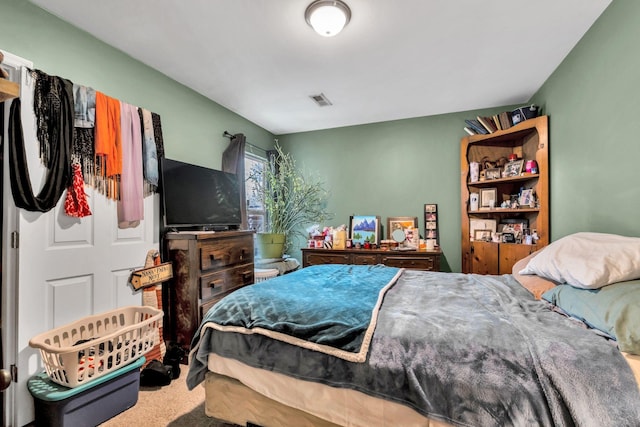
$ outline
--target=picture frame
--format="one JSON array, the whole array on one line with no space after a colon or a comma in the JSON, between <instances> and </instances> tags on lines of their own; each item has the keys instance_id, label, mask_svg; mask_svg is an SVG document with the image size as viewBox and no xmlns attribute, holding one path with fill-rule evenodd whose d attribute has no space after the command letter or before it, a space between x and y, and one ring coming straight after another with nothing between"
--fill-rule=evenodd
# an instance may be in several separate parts
<instances>
[{"instance_id":1,"label":"picture frame","mask_svg":"<svg viewBox=\"0 0 640 427\"><path fill-rule=\"evenodd\" d=\"M519 176L522 172L524 161L524 159L517 160L511 161L505 164L503 173L503 177L512 177Z\"/></svg>"},{"instance_id":2,"label":"picture frame","mask_svg":"<svg viewBox=\"0 0 640 427\"><path fill-rule=\"evenodd\" d=\"M520 196L519 202L520 206L528 207L531 203L533 199L533 189L523 189Z\"/></svg>"},{"instance_id":3,"label":"picture frame","mask_svg":"<svg viewBox=\"0 0 640 427\"><path fill-rule=\"evenodd\" d=\"M370 215L351 215L349 222L349 238L354 246L357 242L362 245L366 242L378 245L380 238L380 216Z\"/></svg>"},{"instance_id":4,"label":"picture frame","mask_svg":"<svg viewBox=\"0 0 640 427\"><path fill-rule=\"evenodd\" d=\"M524 218L504 218L498 226L498 230L502 235L509 234L513 236L514 240L508 243L512 243L514 242L519 243L521 242L526 230L529 228L528 220Z\"/></svg>"},{"instance_id":5,"label":"picture frame","mask_svg":"<svg viewBox=\"0 0 640 427\"><path fill-rule=\"evenodd\" d=\"M469 236L470 240L475 240L475 230L489 230L493 233L497 231L497 221L494 219L489 219L473 218L475 219L470 219L469 224Z\"/></svg>"},{"instance_id":6,"label":"picture frame","mask_svg":"<svg viewBox=\"0 0 640 427\"><path fill-rule=\"evenodd\" d=\"M386 231L387 239L391 239L393 231L397 229L405 230L409 228L418 228L418 217L402 216L397 217L387 217L387 229Z\"/></svg>"},{"instance_id":7,"label":"picture frame","mask_svg":"<svg viewBox=\"0 0 640 427\"><path fill-rule=\"evenodd\" d=\"M433 240L434 248L439 246L439 237L438 214L438 209L437 204L424 204L424 239L429 240ZM430 244L428 247L431 248Z\"/></svg>"},{"instance_id":8,"label":"picture frame","mask_svg":"<svg viewBox=\"0 0 640 427\"><path fill-rule=\"evenodd\" d=\"M485 170L485 180L492 180L501 178L502 174L502 169L498 168L491 168Z\"/></svg>"},{"instance_id":9,"label":"picture frame","mask_svg":"<svg viewBox=\"0 0 640 427\"><path fill-rule=\"evenodd\" d=\"M418 249L420 240L419 232L417 228L406 228L405 230L404 228L405 236L405 246L411 247L415 249Z\"/></svg>"},{"instance_id":10,"label":"picture frame","mask_svg":"<svg viewBox=\"0 0 640 427\"><path fill-rule=\"evenodd\" d=\"M483 241L488 242L492 241L492 230L488 229L478 229L474 230L474 241Z\"/></svg>"},{"instance_id":11,"label":"picture frame","mask_svg":"<svg viewBox=\"0 0 640 427\"><path fill-rule=\"evenodd\" d=\"M484 188L480 189L480 208L494 208L498 205L497 198L497 188L492 187L490 188ZM493 204L490 202L493 201Z\"/></svg>"}]
</instances>

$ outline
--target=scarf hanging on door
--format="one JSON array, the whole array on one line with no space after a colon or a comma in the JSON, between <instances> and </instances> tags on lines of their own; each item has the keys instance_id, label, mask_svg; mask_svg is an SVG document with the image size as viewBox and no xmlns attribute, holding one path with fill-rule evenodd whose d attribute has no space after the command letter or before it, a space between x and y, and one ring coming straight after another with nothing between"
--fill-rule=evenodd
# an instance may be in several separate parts
<instances>
[{"instance_id":1,"label":"scarf hanging on door","mask_svg":"<svg viewBox=\"0 0 640 427\"><path fill-rule=\"evenodd\" d=\"M70 147L73 131L72 120L71 85L69 81L68 94L64 83L65 90L61 91L60 103L56 103L61 123L51 128L57 129L56 135L47 135L48 146L46 150L48 167L42 189L38 195L34 195L30 179L24 145L24 141L21 117L21 103L19 98L14 99L11 104L9 122L9 159L10 179L12 194L17 207L32 211L47 212L55 206L70 182Z\"/></svg>"},{"instance_id":2,"label":"scarf hanging on door","mask_svg":"<svg viewBox=\"0 0 640 427\"><path fill-rule=\"evenodd\" d=\"M111 199L118 200L120 196L120 175L122 171L122 159L121 120L120 101L110 97L96 90L96 113L94 133L95 145L95 178L94 187L100 192L104 194Z\"/></svg>"},{"instance_id":3,"label":"scarf hanging on door","mask_svg":"<svg viewBox=\"0 0 640 427\"><path fill-rule=\"evenodd\" d=\"M117 204L118 228L129 228L136 227L144 217L143 190L142 137L141 125L137 107L120 101L121 121L121 127L122 133L121 137L122 169L120 183L120 197Z\"/></svg>"},{"instance_id":4,"label":"scarf hanging on door","mask_svg":"<svg viewBox=\"0 0 640 427\"><path fill-rule=\"evenodd\" d=\"M142 132L142 157L144 177L144 196L146 197L156 192L158 187L159 180L158 157L155 140L152 113L144 108L138 108L138 112L140 120Z\"/></svg>"},{"instance_id":5,"label":"scarf hanging on door","mask_svg":"<svg viewBox=\"0 0 640 427\"><path fill-rule=\"evenodd\" d=\"M95 162L94 135L96 100L95 90L86 86L75 84L73 85L74 97L74 124L75 128L74 137L72 145L72 162L80 164L83 176L83 180L90 184L94 183ZM74 175L76 173L74 165Z\"/></svg>"},{"instance_id":6,"label":"scarf hanging on door","mask_svg":"<svg viewBox=\"0 0 640 427\"><path fill-rule=\"evenodd\" d=\"M152 113L152 122L156 147L157 159L164 158L164 154L163 137L160 116L156 113Z\"/></svg>"},{"instance_id":7,"label":"scarf hanging on door","mask_svg":"<svg viewBox=\"0 0 640 427\"><path fill-rule=\"evenodd\" d=\"M37 137L40 144L40 158L43 164L49 169L56 167L55 160L64 160L68 162L68 176L70 176L70 161L68 157L73 137L74 104L73 95L73 83L68 80L55 76L49 75L39 70L31 70L31 74L35 80L33 107L36 120ZM66 159L54 159L52 150L57 150L67 155Z\"/></svg>"},{"instance_id":8,"label":"scarf hanging on door","mask_svg":"<svg viewBox=\"0 0 640 427\"><path fill-rule=\"evenodd\" d=\"M66 214L73 217L81 218L92 214L87 200L87 196L84 189L84 183L80 164L74 163L72 166L73 170L72 185L67 190L67 195L65 199L64 209Z\"/></svg>"}]
</instances>

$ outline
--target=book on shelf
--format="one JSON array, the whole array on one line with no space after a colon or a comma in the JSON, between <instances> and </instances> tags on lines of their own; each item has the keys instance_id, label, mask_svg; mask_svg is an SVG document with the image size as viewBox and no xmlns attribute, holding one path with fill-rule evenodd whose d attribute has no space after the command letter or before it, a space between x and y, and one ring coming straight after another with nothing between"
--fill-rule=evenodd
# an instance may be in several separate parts
<instances>
[{"instance_id":1,"label":"book on shelf","mask_svg":"<svg viewBox=\"0 0 640 427\"><path fill-rule=\"evenodd\" d=\"M489 132L487 133L492 133L496 131L497 129L493 123L492 123L491 119L487 117L477 116L477 121Z\"/></svg>"},{"instance_id":2,"label":"book on shelf","mask_svg":"<svg viewBox=\"0 0 640 427\"><path fill-rule=\"evenodd\" d=\"M468 126L466 126L463 128L466 133L470 135L475 135L478 133L473 130L473 129Z\"/></svg>"},{"instance_id":3,"label":"book on shelf","mask_svg":"<svg viewBox=\"0 0 640 427\"><path fill-rule=\"evenodd\" d=\"M497 114L492 116L492 119L498 131L499 130L503 130L501 123L499 119L499 115Z\"/></svg>"},{"instance_id":4,"label":"book on shelf","mask_svg":"<svg viewBox=\"0 0 640 427\"><path fill-rule=\"evenodd\" d=\"M465 123L473 130L478 134L487 134L489 133L477 120L473 119L465 119Z\"/></svg>"},{"instance_id":5,"label":"book on shelf","mask_svg":"<svg viewBox=\"0 0 640 427\"><path fill-rule=\"evenodd\" d=\"M511 113L507 111L505 111L501 113L500 112L499 116L502 128L505 129L509 129L512 125L511 117Z\"/></svg>"}]
</instances>

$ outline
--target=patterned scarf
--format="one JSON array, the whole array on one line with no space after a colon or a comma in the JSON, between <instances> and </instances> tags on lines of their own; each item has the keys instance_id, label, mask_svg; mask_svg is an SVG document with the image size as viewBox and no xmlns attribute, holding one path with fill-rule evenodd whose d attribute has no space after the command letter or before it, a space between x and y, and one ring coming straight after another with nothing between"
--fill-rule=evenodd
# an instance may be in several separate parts
<instances>
[{"instance_id":1,"label":"patterned scarf","mask_svg":"<svg viewBox=\"0 0 640 427\"><path fill-rule=\"evenodd\" d=\"M16 206L31 211L47 212L55 207L62 194L71 182L71 145L73 138L73 102L72 83L64 79L46 74L36 70L32 72L36 80L34 92L34 109L37 127L37 135L40 142L40 157L47 170L42 188L38 195L34 195L27 164L21 118L21 103L19 97L13 100L10 110L9 133L9 161L11 188Z\"/></svg>"}]
</instances>

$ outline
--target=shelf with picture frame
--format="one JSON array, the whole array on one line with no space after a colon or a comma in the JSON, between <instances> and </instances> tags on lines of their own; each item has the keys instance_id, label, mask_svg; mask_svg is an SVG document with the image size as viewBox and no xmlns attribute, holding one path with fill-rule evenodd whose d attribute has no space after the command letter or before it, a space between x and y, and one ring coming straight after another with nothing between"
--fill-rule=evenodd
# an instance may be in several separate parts
<instances>
[{"instance_id":1,"label":"shelf with picture frame","mask_svg":"<svg viewBox=\"0 0 640 427\"><path fill-rule=\"evenodd\" d=\"M548 116L541 116L521 122L507 130L487 135L469 135L461 139L462 271L466 273L493 274L509 274L517 261L549 243L550 230L549 217ZM475 240L471 233L471 224L483 220L492 220L499 224L504 220L521 220L529 226L527 232L535 230L538 237L536 244L525 244L517 241L501 242L500 231L496 230L489 242L486 232L480 232L481 240ZM488 206L481 198L478 209L471 211L470 206L470 193L481 194L490 191L494 201L493 206ZM499 164L498 159L512 159L499 167L488 167L473 175L475 179L471 182L470 163L487 164ZM525 166L530 161L535 161L535 169L527 170ZM525 194L526 198L521 198L521 193Z\"/></svg>"}]
</instances>

